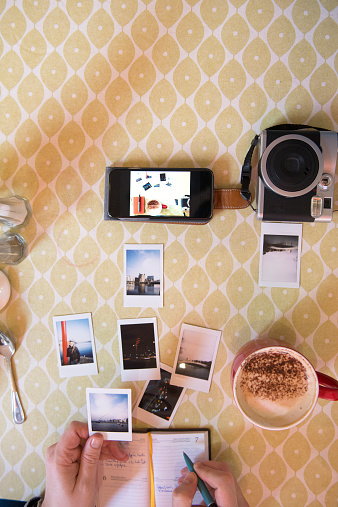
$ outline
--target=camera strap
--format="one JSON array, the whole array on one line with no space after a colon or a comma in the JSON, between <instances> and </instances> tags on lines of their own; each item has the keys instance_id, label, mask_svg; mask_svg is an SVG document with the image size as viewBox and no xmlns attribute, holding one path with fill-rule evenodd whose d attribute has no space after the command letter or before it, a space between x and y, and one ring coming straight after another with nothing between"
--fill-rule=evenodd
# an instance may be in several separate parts
<instances>
[{"instance_id":1,"label":"camera strap","mask_svg":"<svg viewBox=\"0 0 338 507\"><path fill-rule=\"evenodd\" d=\"M249 187L251 179L251 175L252 167L251 162L254 150L260 139L260 135L258 133L252 141L249 149L245 157L241 172L241 189L240 193L243 199L245 199L249 204L251 201L251 193ZM282 124L274 126L264 129L268 131L275 130L283 130L288 131L292 130L313 129L319 131L329 131L328 129L320 128L306 125L292 124Z\"/></svg>"},{"instance_id":2,"label":"camera strap","mask_svg":"<svg viewBox=\"0 0 338 507\"><path fill-rule=\"evenodd\" d=\"M226 189L220 188L222 189L214 189L214 194L213 209L243 209L249 206L252 200L247 200L242 197L240 188L224 188Z\"/></svg>"}]
</instances>

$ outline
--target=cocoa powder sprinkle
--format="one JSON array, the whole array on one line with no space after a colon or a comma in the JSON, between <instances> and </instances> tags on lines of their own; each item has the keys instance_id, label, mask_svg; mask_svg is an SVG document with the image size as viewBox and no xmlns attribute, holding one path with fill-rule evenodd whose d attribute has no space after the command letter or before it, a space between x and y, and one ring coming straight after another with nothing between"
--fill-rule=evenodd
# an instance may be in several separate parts
<instances>
[{"instance_id":1,"label":"cocoa powder sprinkle","mask_svg":"<svg viewBox=\"0 0 338 507\"><path fill-rule=\"evenodd\" d=\"M254 396L272 401L290 398L300 397L306 393L308 389L308 377L305 368L301 362L296 358L287 353L281 352L268 352L256 353L243 364L242 373L240 384L241 389L249 391Z\"/></svg>"}]
</instances>

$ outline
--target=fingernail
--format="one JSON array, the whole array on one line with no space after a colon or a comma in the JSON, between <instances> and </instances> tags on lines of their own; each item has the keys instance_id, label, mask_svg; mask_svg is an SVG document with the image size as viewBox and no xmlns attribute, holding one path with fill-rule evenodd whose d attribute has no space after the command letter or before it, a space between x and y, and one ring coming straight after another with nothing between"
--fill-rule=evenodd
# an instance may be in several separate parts
<instances>
[{"instance_id":1,"label":"fingernail","mask_svg":"<svg viewBox=\"0 0 338 507\"><path fill-rule=\"evenodd\" d=\"M195 479L196 475L192 472L189 472L185 477L183 480L184 483L189 484L195 481Z\"/></svg>"},{"instance_id":2,"label":"fingernail","mask_svg":"<svg viewBox=\"0 0 338 507\"><path fill-rule=\"evenodd\" d=\"M198 468L196 469L203 467L203 464L201 462L198 462L194 463L194 468Z\"/></svg>"},{"instance_id":3,"label":"fingernail","mask_svg":"<svg viewBox=\"0 0 338 507\"><path fill-rule=\"evenodd\" d=\"M91 446L92 448L97 449L101 447L102 443L102 439L100 437L96 436L94 436L91 441Z\"/></svg>"}]
</instances>

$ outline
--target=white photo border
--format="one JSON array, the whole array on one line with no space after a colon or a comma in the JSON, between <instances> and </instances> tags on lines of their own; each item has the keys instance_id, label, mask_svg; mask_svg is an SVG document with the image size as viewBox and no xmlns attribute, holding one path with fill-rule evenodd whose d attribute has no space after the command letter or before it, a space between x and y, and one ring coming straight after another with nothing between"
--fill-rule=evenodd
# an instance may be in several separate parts
<instances>
[{"instance_id":1,"label":"white photo border","mask_svg":"<svg viewBox=\"0 0 338 507\"><path fill-rule=\"evenodd\" d=\"M163 244L132 244L128 243L124 244L123 257L123 264L124 268L123 273L123 295L124 307L140 307L163 308L163 294L164 290L163 279ZM127 295L127 250L158 250L160 253L160 295L149 295L144 296L132 295Z\"/></svg>"},{"instance_id":2,"label":"white photo border","mask_svg":"<svg viewBox=\"0 0 338 507\"><path fill-rule=\"evenodd\" d=\"M117 321L119 348L120 359L121 377L122 381L130 381L153 380L160 380L161 377L160 372L159 343L158 337L157 322L156 316L151 318L125 319L121 319ZM141 324L152 324L153 326L155 343L156 364L156 368L142 368L138 369L128 370L124 368L123 355L123 350L121 330L121 326L132 325L139 325Z\"/></svg>"},{"instance_id":3,"label":"white photo border","mask_svg":"<svg viewBox=\"0 0 338 507\"><path fill-rule=\"evenodd\" d=\"M96 355L94 333L93 334L92 313L83 313L81 314L74 314L57 316L53 316L53 323L55 342L56 344L57 360L60 378L65 378L79 376L83 376L94 375L98 374L98 369ZM78 320L85 320L86 318L88 321L89 329L91 337L91 341L93 356L93 363L70 365L61 365L61 356L59 348L59 344L57 326L57 322L65 321Z\"/></svg>"},{"instance_id":4,"label":"white photo border","mask_svg":"<svg viewBox=\"0 0 338 507\"><path fill-rule=\"evenodd\" d=\"M140 395L134 408L133 413L133 417L141 421L154 427L154 428L163 429L169 428L172 422L178 408L186 392L186 388L179 386L175 387L182 387L182 391L174 407L169 420L166 420L160 417L155 414L143 409L139 406L150 381L146 382ZM170 366L160 363L160 369L164 370L172 375L173 370Z\"/></svg>"},{"instance_id":5,"label":"white photo border","mask_svg":"<svg viewBox=\"0 0 338 507\"><path fill-rule=\"evenodd\" d=\"M96 433L99 433L103 435L104 440L125 441L132 441L132 421L131 398L131 389L125 389L103 388L86 388L86 394L88 426L89 436L90 436ZM92 426L91 414L90 405L90 394L102 394L113 395L120 394L127 395L128 399L128 432L109 432L93 431Z\"/></svg>"},{"instance_id":6,"label":"white photo border","mask_svg":"<svg viewBox=\"0 0 338 507\"><path fill-rule=\"evenodd\" d=\"M259 280L258 285L262 287L298 288L300 285L300 267L302 244L302 223L282 223L262 222L261 226L260 247L259 274ZM284 236L298 236L298 246L297 267L296 280L293 282L284 282L277 279L272 281L262 280L263 264L263 253L264 239L265 235ZM276 279L278 277L279 270L276 265Z\"/></svg>"},{"instance_id":7,"label":"white photo border","mask_svg":"<svg viewBox=\"0 0 338 507\"><path fill-rule=\"evenodd\" d=\"M214 367L220 340L221 338L221 331L192 325L183 323L181 327L177 349L170 384L188 388L207 393L210 391L210 387L213 375ZM207 380L197 378L178 374L176 370L183 334L186 329L192 332L196 332L208 336L213 337L215 341L213 356L208 378Z\"/></svg>"}]
</instances>

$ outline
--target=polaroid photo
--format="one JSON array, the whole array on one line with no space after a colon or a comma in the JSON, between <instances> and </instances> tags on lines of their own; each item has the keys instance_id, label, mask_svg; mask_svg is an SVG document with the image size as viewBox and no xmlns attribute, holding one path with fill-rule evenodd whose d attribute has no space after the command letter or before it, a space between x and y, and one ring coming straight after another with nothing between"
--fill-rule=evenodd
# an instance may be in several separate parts
<instances>
[{"instance_id":1,"label":"polaroid photo","mask_svg":"<svg viewBox=\"0 0 338 507\"><path fill-rule=\"evenodd\" d=\"M121 371L121 375L122 381L157 380L161 379L160 370L159 349L158 342L157 323L156 318L142 318L138 319L117 320Z\"/></svg>"},{"instance_id":2,"label":"polaroid photo","mask_svg":"<svg viewBox=\"0 0 338 507\"><path fill-rule=\"evenodd\" d=\"M139 244L124 244L124 307L150 307L154 308L163 307L163 245Z\"/></svg>"},{"instance_id":3,"label":"polaroid photo","mask_svg":"<svg viewBox=\"0 0 338 507\"><path fill-rule=\"evenodd\" d=\"M115 389L93 388L86 388L87 411L89 434L97 433L101 433L105 440L132 441L132 427L131 404L131 389Z\"/></svg>"},{"instance_id":4,"label":"polaroid photo","mask_svg":"<svg viewBox=\"0 0 338 507\"><path fill-rule=\"evenodd\" d=\"M221 331L204 328L186 324L182 324L180 334L179 341L174 364L172 377L169 384L185 387L204 392L209 392L218 348L221 335Z\"/></svg>"},{"instance_id":5,"label":"polaroid photo","mask_svg":"<svg viewBox=\"0 0 338 507\"><path fill-rule=\"evenodd\" d=\"M298 288L300 285L300 264L302 240L302 224L280 223L276 223L262 222L261 227L260 250L259 279L259 286L270 287Z\"/></svg>"},{"instance_id":6,"label":"polaroid photo","mask_svg":"<svg viewBox=\"0 0 338 507\"><path fill-rule=\"evenodd\" d=\"M90 313L78 314L59 316L53 316L53 322L54 332L56 343L57 357L60 377L64 378L76 376L83 376L94 375L98 373L95 348L92 321L92 317Z\"/></svg>"},{"instance_id":7,"label":"polaroid photo","mask_svg":"<svg viewBox=\"0 0 338 507\"><path fill-rule=\"evenodd\" d=\"M186 389L180 386L171 385L170 383L172 372L172 368L162 363L160 365L160 372L161 376L160 380L151 380L145 385L141 394L134 408L132 416L156 428L164 429L169 427L181 402L186 390Z\"/></svg>"}]
</instances>

